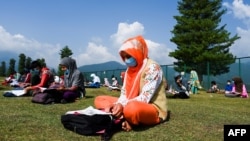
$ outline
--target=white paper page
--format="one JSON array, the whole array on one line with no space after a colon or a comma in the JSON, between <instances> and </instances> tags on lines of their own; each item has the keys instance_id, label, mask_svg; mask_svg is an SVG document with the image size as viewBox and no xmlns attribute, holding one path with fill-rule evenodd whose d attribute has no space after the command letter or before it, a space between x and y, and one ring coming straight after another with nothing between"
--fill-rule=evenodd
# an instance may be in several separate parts
<instances>
[{"instance_id":1,"label":"white paper page","mask_svg":"<svg viewBox=\"0 0 250 141\"><path fill-rule=\"evenodd\" d=\"M68 114L78 114L93 115L97 115L95 114L104 115L111 115L111 113L109 113L96 109L91 106L90 106L82 110L69 111L65 113Z\"/></svg>"}]
</instances>

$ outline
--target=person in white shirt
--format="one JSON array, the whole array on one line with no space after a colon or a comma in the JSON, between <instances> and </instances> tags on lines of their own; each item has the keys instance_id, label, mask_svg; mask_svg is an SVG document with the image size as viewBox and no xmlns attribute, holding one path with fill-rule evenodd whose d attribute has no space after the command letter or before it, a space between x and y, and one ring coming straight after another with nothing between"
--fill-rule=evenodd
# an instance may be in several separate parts
<instances>
[{"instance_id":1,"label":"person in white shirt","mask_svg":"<svg viewBox=\"0 0 250 141\"><path fill-rule=\"evenodd\" d=\"M118 90L119 91L120 90L119 85L117 78L118 77L112 77L112 81L113 81L111 86L109 86L108 90L112 91L113 90Z\"/></svg>"},{"instance_id":2,"label":"person in white shirt","mask_svg":"<svg viewBox=\"0 0 250 141\"><path fill-rule=\"evenodd\" d=\"M93 82L90 82L89 86L95 88L100 88L100 79L98 75L97 77L97 75L93 73L89 76L93 78L92 81Z\"/></svg>"}]
</instances>

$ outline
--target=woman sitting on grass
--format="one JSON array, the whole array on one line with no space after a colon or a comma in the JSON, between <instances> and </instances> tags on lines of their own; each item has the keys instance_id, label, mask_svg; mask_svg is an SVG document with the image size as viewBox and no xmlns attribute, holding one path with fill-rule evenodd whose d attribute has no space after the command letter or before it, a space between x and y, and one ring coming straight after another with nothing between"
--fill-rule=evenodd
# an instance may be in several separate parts
<instances>
[{"instance_id":1,"label":"woman sitting on grass","mask_svg":"<svg viewBox=\"0 0 250 141\"><path fill-rule=\"evenodd\" d=\"M76 62L73 58L69 57L65 57L61 59L60 66L61 70L64 71L64 81L63 83L64 85L57 89L62 95L62 99L60 102L63 104L74 102L77 98L82 97L82 98L85 97L86 91L85 92L84 81L84 77L83 75L77 68Z\"/></svg>"},{"instance_id":2,"label":"woman sitting on grass","mask_svg":"<svg viewBox=\"0 0 250 141\"><path fill-rule=\"evenodd\" d=\"M48 88L51 84L52 83L54 82L54 76L51 72L46 66L42 66L40 62L38 61L33 61L30 68L33 70L31 76L32 74L32 81L37 81L35 82L37 83L36 85L32 85L24 88L26 94L28 95L32 95L33 91L39 89L41 87L43 87ZM37 82L38 80L39 82L39 83ZM32 83L34 82L30 82Z\"/></svg>"},{"instance_id":3,"label":"woman sitting on grass","mask_svg":"<svg viewBox=\"0 0 250 141\"><path fill-rule=\"evenodd\" d=\"M85 85L85 88L100 88L101 85L100 82L101 84L100 77L93 73L89 76L93 78L91 83L90 81L89 83L86 87Z\"/></svg>"},{"instance_id":4,"label":"woman sitting on grass","mask_svg":"<svg viewBox=\"0 0 250 141\"><path fill-rule=\"evenodd\" d=\"M174 78L175 82L174 84L174 88L167 91L167 96L172 98L180 98L185 99L190 98L189 94L189 90L187 81L184 79L183 81L181 74L177 73L178 74L175 74ZM169 95L170 93L170 96Z\"/></svg>"},{"instance_id":5,"label":"woman sitting on grass","mask_svg":"<svg viewBox=\"0 0 250 141\"><path fill-rule=\"evenodd\" d=\"M245 85L240 77L234 77L233 79L234 85L233 83L232 91L229 93L225 93L225 96L228 97L237 97L248 98L248 95Z\"/></svg>"},{"instance_id":6,"label":"woman sitting on grass","mask_svg":"<svg viewBox=\"0 0 250 141\"><path fill-rule=\"evenodd\" d=\"M119 84L117 78L118 77L113 76L112 78L112 82L113 81L111 86L108 87L108 90L113 91L111 90L115 90L120 91Z\"/></svg>"},{"instance_id":7,"label":"woman sitting on grass","mask_svg":"<svg viewBox=\"0 0 250 141\"><path fill-rule=\"evenodd\" d=\"M106 95L104 96L97 96L94 102L96 109L103 109L107 112L111 112L114 117L119 118L125 120L122 124L122 129L128 131L132 130L132 126L145 125L155 125L167 120L167 101L163 79L164 79L163 72L160 65L154 61L148 58L148 49L145 41L142 36L136 36L138 37L131 38L124 42L122 46L119 51L120 56L127 66L123 85L121 89L121 93L119 98Z\"/></svg>"},{"instance_id":8,"label":"woman sitting on grass","mask_svg":"<svg viewBox=\"0 0 250 141\"><path fill-rule=\"evenodd\" d=\"M211 88L206 92L209 93L215 93L219 92L219 89L217 84L216 81L211 81Z\"/></svg>"}]
</instances>

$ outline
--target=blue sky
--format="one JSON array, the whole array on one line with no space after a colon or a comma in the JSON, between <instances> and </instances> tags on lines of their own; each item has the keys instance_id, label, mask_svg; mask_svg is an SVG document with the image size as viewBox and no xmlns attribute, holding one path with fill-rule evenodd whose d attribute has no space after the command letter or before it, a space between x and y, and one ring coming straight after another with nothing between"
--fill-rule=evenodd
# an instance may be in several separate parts
<instances>
[{"instance_id":1,"label":"blue sky","mask_svg":"<svg viewBox=\"0 0 250 141\"><path fill-rule=\"evenodd\" d=\"M48 66L57 68L60 56L59 55L61 49L67 45L73 51L73 56L77 61L78 66L101 63L109 61L116 61L122 63L118 54L118 50L122 42L130 37L138 35L143 35L147 42L149 49L149 57L157 61L162 65L172 64L175 59L168 57L168 53L176 49L176 45L170 42L171 32L176 22L173 18L174 15L178 15L177 6L177 0L86 0L0 0L1 7L0 12L0 52L12 52L17 54L24 53L33 59L41 58L45 58ZM223 8L227 8L228 12L223 16L221 24L227 24L226 29L234 35L237 33L241 37L230 49L232 53L238 57L250 56L249 38L250 36L250 2L246 0L223 0Z\"/></svg>"}]
</instances>

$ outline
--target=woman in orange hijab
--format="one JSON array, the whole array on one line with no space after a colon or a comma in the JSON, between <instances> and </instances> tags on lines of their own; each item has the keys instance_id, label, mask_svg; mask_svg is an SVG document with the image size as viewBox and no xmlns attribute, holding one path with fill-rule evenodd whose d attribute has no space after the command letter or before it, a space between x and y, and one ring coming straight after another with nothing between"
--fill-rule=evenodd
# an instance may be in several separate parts
<instances>
[{"instance_id":1,"label":"woman in orange hijab","mask_svg":"<svg viewBox=\"0 0 250 141\"><path fill-rule=\"evenodd\" d=\"M130 131L132 128L132 126L141 125L155 125L161 123L167 119L167 101L164 84L163 82L164 78L163 72L159 64L152 60L148 58L148 49L145 41L142 36L136 36L125 41L121 47L119 51L120 56L127 66L127 71L126 69L123 85L121 91L120 97L104 96L97 96L94 102L96 109L103 109L107 112L111 112L115 117L120 118L124 118L125 121L122 124L122 128L126 131Z\"/></svg>"}]
</instances>

